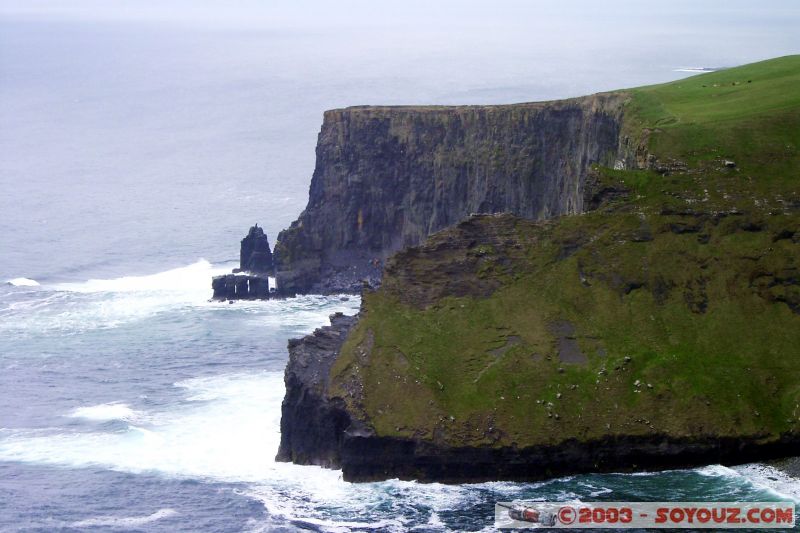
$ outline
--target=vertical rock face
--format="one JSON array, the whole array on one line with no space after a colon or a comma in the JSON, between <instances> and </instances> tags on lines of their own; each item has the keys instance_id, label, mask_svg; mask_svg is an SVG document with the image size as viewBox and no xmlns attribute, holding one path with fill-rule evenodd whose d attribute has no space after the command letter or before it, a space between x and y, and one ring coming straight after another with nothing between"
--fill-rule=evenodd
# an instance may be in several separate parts
<instances>
[{"instance_id":1,"label":"vertical rock face","mask_svg":"<svg viewBox=\"0 0 800 533\"><path fill-rule=\"evenodd\" d=\"M364 279L379 282L382 261L395 251L421 242L430 234L455 223L472 213L510 212L529 219L540 219L582 211L584 177L591 163L613 165L618 153L623 94L607 94L557 102L491 106L435 107L356 107L326 112L318 141L316 167L312 178L308 205L297 221L279 235L275 251L278 285L283 293L357 291Z\"/></svg>"},{"instance_id":2,"label":"vertical rock face","mask_svg":"<svg viewBox=\"0 0 800 533\"><path fill-rule=\"evenodd\" d=\"M250 228L248 234L241 240L240 259L240 267L233 270L233 273L214 277L212 281L213 299L220 300L255 299L268 299L270 295L269 276L274 275L274 263L267 236L257 224Z\"/></svg>"},{"instance_id":3,"label":"vertical rock face","mask_svg":"<svg viewBox=\"0 0 800 533\"><path fill-rule=\"evenodd\" d=\"M272 274L274 269L272 252L271 252L268 239L262 228L261 229L257 224L250 228L246 237L242 239L240 253L240 270L242 271L263 274Z\"/></svg>"},{"instance_id":4,"label":"vertical rock face","mask_svg":"<svg viewBox=\"0 0 800 533\"><path fill-rule=\"evenodd\" d=\"M340 462L340 449L345 430L351 426L351 420L342 403L329 399L327 392L328 381L331 367L347 335L358 317L338 313L330 316L331 325L317 329L312 335L288 341L289 359L285 373L286 394L282 404L281 431L281 441L276 460L301 464L312 464L328 467L336 467Z\"/></svg>"},{"instance_id":5,"label":"vertical rock face","mask_svg":"<svg viewBox=\"0 0 800 533\"><path fill-rule=\"evenodd\" d=\"M213 299L220 300L263 299L268 299L270 296L269 280L266 276L245 274L227 274L212 278Z\"/></svg>"}]
</instances>

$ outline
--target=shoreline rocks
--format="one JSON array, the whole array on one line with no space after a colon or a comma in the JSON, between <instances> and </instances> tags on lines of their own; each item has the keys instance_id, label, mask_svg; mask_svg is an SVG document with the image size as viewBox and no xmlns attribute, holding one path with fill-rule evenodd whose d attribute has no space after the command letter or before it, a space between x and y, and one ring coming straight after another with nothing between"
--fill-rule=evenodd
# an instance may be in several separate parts
<instances>
[{"instance_id":1,"label":"shoreline rocks","mask_svg":"<svg viewBox=\"0 0 800 533\"><path fill-rule=\"evenodd\" d=\"M269 277L274 275L274 263L267 236L262 229L256 224L249 229L247 235L241 240L240 251L240 266L230 273L212 278L212 300L243 300L268 299L274 295L270 287Z\"/></svg>"},{"instance_id":2,"label":"shoreline rocks","mask_svg":"<svg viewBox=\"0 0 800 533\"><path fill-rule=\"evenodd\" d=\"M250 274L236 274L233 273L214 277L212 280L213 299L218 300L264 299L270 299L269 277Z\"/></svg>"}]
</instances>

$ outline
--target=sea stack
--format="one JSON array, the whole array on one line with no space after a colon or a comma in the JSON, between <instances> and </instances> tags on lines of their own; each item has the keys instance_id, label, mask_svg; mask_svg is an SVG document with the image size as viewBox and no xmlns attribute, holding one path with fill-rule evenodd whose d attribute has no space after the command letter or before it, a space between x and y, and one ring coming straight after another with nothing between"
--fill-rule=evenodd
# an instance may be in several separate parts
<instances>
[{"instance_id":1,"label":"sea stack","mask_svg":"<svg viewBox=\"0 0 800 533\"><path fill-rule=\"evenodd\" d=\"M268 275L272 274L274 268L272 255L267 236L262 229L256 224L249 229L247 236L243 238L241 242L240 259L240 268L234 270L234 273L239 272L245 272Z\"/></svg>"},{"instance_id":2,"label":"sea stack","mask_svg":"<svg viewBox=\"0 0 800 533\"><path fill-rule=\"evenodd\" d=\"M212 281L213 299L218 300L257 299L268 299L270 295L269 276L273 275L274 268L272 255L267 236L262 229L256 224L249 229L247 236L241 240L240 259L240 267L234 269L232 273L214 277Z\"/></svg>"}]
</instances>

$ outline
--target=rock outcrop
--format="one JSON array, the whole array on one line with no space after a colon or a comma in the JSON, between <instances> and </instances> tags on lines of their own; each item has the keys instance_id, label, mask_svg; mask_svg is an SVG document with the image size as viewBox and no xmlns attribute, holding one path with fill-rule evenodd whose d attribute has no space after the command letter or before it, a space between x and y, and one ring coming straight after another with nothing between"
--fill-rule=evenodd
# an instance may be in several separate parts
<instances>
[{"instance_id":1,"label":"rock outcrop","mask_svg":"<svg viewBox=\"0 0 800 533\"><path fill-rule=\"evenodd\" d=\"M212 280L213 299L220 300L263 299L268 299L270 296L269 280L267 276L236 273L232 273L219 276L215 276Z\"/></svg>"},{"instance_id":2,"label":"rock outcrop","mask_svg":"<svg viewBox=\"0 0 800 533\"><path fill-rule=\"evenodd\" d=\"M232 273L214 277L212 281L213 299L218 300L259 299L268 299L271 294L269 277L274 275L274 267L273 258L267 237L262 228L255 224L248 232L247 236L242 239L240 251L240 266L234 269Z\"/></svg>"},{"instance_id":3,"label":"rock outcrop","mask_svg":"<svg viewBox=\"0 0 800 533\"><path fill-rule=\"evenodd\" d=\"M246 237L242 239L240 251L240 266L237 270L256 274L269 275L273 275L274 271L273 256L269 244L268 239L262 228L255 224L249 231Z\"/></svg>"},{"instance_id":4,"label":"rock outcrop","mask_svg":"<svg viewBox=\"0 0 800 533\"><path fill-rule=\"evenodd\" d=\"M584 179L592 163L614 166L623 147L621 140L621 118L625 94L617 93L553 102L495 106L427 107L356 107L326 112L316 148L317 160L310 188L308 205L297 221L279 235L275 250L278 289L284 293L308 293L359 292L365 279L373 286L379 284L383 262L394 252L423 241L428 235L454 224L470 214L507 212L535 220L582 211Z\"/></svg>"},{"instance_id":5,"label":"rock outcrop","mask_svg":"<svg viewBox=\"0 0 800 533\"><path fill-rule=\"evenodd\" d=\"M285 373L286 395L282 404L281 431L281 441L276 460L301 464L311 464L328 467L337 467L341 462L340 451L345 432L352 422L341 401L334 401L329 398L327 388L330 369L348 333L356 320L356 316L346 316L338 313L330 316L331 325L317 329L313 334L299 339L291 339L288 345L289 359Z\"/></svg>"}]
</instances>

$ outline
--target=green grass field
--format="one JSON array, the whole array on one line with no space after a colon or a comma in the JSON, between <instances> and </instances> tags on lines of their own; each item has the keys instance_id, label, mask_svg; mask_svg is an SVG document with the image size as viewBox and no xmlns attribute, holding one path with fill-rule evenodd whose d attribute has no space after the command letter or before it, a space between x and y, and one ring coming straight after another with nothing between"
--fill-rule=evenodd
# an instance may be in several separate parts
<instances>
[{"instance_id":1,"label":"green grass field","mask_svg":"<svg viewBox=\"0 0 800 533\"><path fill-rule=\"evenodd\" d=\"M800 160L800 55L794 55L700 75L665 84L639 88L631 91L633 98L628 111L628 126L634 135L643 128L653 130L649 148L661 157L681 159L693 166L701 166L722 158L733 160L742 171L760 175L761 179L786 185L796 185Z\"/></svg>"}]
</instances>

